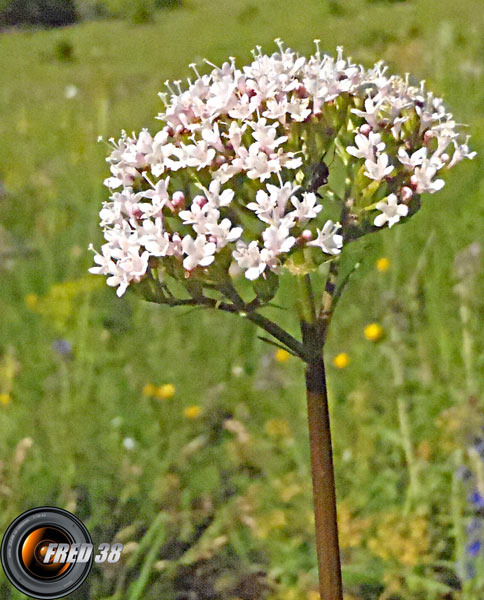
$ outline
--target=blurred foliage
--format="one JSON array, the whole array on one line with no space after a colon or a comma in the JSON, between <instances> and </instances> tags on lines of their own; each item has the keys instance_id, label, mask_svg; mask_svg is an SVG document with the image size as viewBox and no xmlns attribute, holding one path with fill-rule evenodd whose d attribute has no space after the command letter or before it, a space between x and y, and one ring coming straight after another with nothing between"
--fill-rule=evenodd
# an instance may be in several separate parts
<instances>
[{"instance_id":1,"label":"blurred foliage","mask_svg":"<svg viewBox=\"0 0 484 600\"><path fill-rule=\"evenodd\" d=\"M77 20L76 8L74 0L10 0L4 3L5 5L0 16L0 23L7 25L17 25L22 24L35 25L39 25L47 27L55 27L72 24Z\"/></svg>"},{"instance_id":2,"label":"blurred foliage","mask_svg":"<svg viewBox=\"0 0 484 600\"><path fill-rule=\"evenodd\" d=\"M8 26L23 25L36 25L44 27L58 27L72 24L78 20L112 17L117 18L127 18L136 23L152 22L155 10L159 8L181 6L181 0L0 0L0 25Z\"/></svg>"},{"instance_id":3,"label":"blurred foliage","mask_svg":"<svg viewBox=\"0 0 484 600\"><path fill-rule=\"evenodd\" d=\"M484 280L479 261L484 216L483 183L484 122L483 47L484 17L480 0L463 0L456 12L453 0L400 2L267 0L191 0L175 11L154 12L143 27L120 21L81 24L58 32L13 32L2 36L0 55L9 68L0 70L0 176L3 191L0 202L0 532L23 510L48 503L64 507L84 518L95 542L119 540L126 545L121 564L96 568L73 600L191 599L196 600L318 600L304 389L301 364L262 343L249 322L204 311L179 311L146 304L129 294L120 301L102 281L85 273L93 260L87 244L100 242L97 213L108 192L103 187L105 146L95 143L97 136L117 136L120 129L156 128L151 117L161 106L157 95L165 79L189 76L188 64L206 57L217 64L232 54L245 62L256 43L271 51L277 35L302 52L311 51L313 38L322 38L326 51L344 43L347 52L366 65L384 57L395 72L411 72L445 97L459 121L468 122L479 157L455 170L439 198L426 198L420 215L402 228L381 233L346 249L344 270L361 261L336 312L327 352L346 600L483 600L483 578L465 579L457 565L466 552L465 530L471 513L463 487L455 477L455 467L470 461L465 444L482 423ZM106 15L116 2L82 2L89 18ZM292 290L284 280L276 304L291 307ZM21 600L1 574L0 596L6 600ZM296 333L289 311L273 308L274 314ZM58 44L68 45L75 60L58 60ZM383 335L365 337L365 326L378 324Z\"/></svg>"}]
</instances>

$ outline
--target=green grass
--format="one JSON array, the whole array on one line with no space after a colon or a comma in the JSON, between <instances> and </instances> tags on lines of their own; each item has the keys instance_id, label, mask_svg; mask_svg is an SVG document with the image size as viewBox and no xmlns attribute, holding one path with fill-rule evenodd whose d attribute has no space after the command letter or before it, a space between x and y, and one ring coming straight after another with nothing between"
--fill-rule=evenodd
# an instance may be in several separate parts
<instances>
[{"instance_id":1,"label":"green grass","mask_svg":"<svg viewBox=\"0 0 484 600\"><path fill-rule=\"evenodd\" d=\"M87 245L102 241L96 214L105 196L106 148L95 139L155 126L163 80L189 76L188 63L206 58L219 63L231 54L244 62L257 43L272 52L276 36L302 52L309 52L316 37L327 51L343 44L349 54L366 65L383 57L397 73L410 72L444 96L459 121L468 122L478 159L453 171L442 194L426 199L420 214L404 227L380 233L348 250L363 260L338 308L327 349L328 363L339 352L348 352L352 361L344 371L328 367L346 585L353 598L483 600L484 586L476 577L460 590L455 565L461 556L466 495L453 480L454 468L465 453L466 436L482 419L484 349L482 344L483 282L479 273L463 301L454 293L453 260L459 251L482 238L484 219L482 156L484 148L483 14L480 0L387 2L297 0L187 0L182 9L157 14L155 23L95 22L55 31L13 32L0 35L0 178L8 193L0 202L0 394L12 400L0 408L0 531L22 510L47 503L66 507L85 519L96 543L118 538L141 545L112 570L95 568L79 599L170 599L188 590L206 590L196 599L239 599L305 600L316 583L305 409L301 366L294 360L277 364L272 349L259 340L251 325L231 316L149 306L130 294L120 301L99 279L85 274L92 261ZM176 385L175 397L161 401L141 394L146 383ZM388 335L377 345L362 336L365 323L380 322ZM51 348L55 339L68 339L73 355L62 358ZM63 41L73 45L73 61L60 61L56 50ZM183 408L200 404L203 414L193 421L184 417ZM384 255L391 261L389 272L378 273L374 261ZM21 598L2 578L1 598ZM285 285L278 300L287 306L291 292ZM69 84L79 89L74 99L64 97ZM397 370L404 370L404 385L394 384ZM122 445L128 436L137 443L131 452ZM462 308L470 310L469 324L462 326ZM161 549L151 553L145 534ZM465 339L472 341L468 355L462 348Z\"/></svg>"}]
</instances>

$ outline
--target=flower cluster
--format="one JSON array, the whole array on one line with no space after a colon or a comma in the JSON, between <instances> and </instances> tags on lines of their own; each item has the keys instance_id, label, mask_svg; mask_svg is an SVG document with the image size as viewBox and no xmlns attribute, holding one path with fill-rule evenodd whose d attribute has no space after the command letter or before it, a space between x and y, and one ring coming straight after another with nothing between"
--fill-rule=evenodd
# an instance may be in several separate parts
<instances>
[{"instance_id":1,"label":"flower cluster","mask_svg":"<svg viewBox=\"0 0 484 600\"><path fill-rule=\"evenodd\" d=\"M167 274L180 281L195 280L207 285L243 274L255 286L283 268L310 270L339 254L344 243L382 226L392 226L418 209L420 194L437 192L444 184L440 172L473 155L441 100L425 90L424 83L416 87L400 77L388 75L382 62L368 70L344 57L340 48L336 57L321 54L319 47L308 59L279 44L279 51L269 56L254 50L253 62L239 69L233 59L203 75L192 65L196 78L183 87L180 81L167 85L168 93L160 94L166 109L158 115L162 127L153 135L146 130L114 140L108 161L112 175L104 183L113 193L100 212L100 221L106 240L90 272L107 275L107 283L123 294L129 284L154 275L159 280ZM328 151L333 158L329 169L323 159Z\"/></svg>"}]
</instances>

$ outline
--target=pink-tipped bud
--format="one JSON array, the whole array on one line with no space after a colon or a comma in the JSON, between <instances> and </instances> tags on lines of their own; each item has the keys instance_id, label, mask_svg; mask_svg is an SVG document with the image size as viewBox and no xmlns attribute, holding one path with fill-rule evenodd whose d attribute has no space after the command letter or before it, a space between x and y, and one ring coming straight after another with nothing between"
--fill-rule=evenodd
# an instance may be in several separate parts
<instances>
[{"instance_id":1,"label":"pink-tipped bud","mask_svg":"<svg viewBox=\"0 0 484 600\"><path fill-rule=\"evenodd\" d=\"M186 207L185 206L185 196L183 192L181 191L175 191L172 197L172 202L174 209L178 209Z\"/></svg>"},{"instance_id":2,"label":"pink-tipped bud","mask_svg":"<svg viewBox=\"0 0 484 600\"><path fill-rule=\"evenodd\" d=\"M226 162L225 157L219 154L219 155L216 156L215 161L214 161L216 166L219 167L223 165Z\"/></svg>"},{"instance_id":3,"label":"pink-tipped bud","mask_svg":"<svg viewBox=\"0 0 484 600\"><path fill-rule=\"evenodd\" d=\"M405 186L401 188L400 192L402 200L403 203L408 204L412 198L413 196L413 192L411 188L407 186Z\"/></svg>"},{"instance_id":4,"label":"pink-tipped bud","mask_svg":"<svg viewBox=\"0 0 484 600\"><path fill-rule=\"evenodd\" d=\"M193 202L195 204L202 208L204 206L208 203L208 201L205 197L201 195L198 195L194 197Z\"/></svg>"},{"instance_id":5,"label":"pink-tipped bud","mask_svg":"<svg viewBox=\"0 0 484 600\"><path fill-rule=\"evenodd\" d=\"M309 95L308 94L307 90L303 84L299 84L299 85L295 90L296 93L299 98L305 98Z\"/></svg>"},{"instance_id":6,"label":"pink-tipped bud","mask_svg":"<svg viewBox=\"0 0 484 600\"><path fill-rule=\"evenodd\" d=\"M414 175L412 175L410 179L410 184L412 189L415 190L417 189L418 185L418 180L416 176Z\"/></svg>"},{"instance_id":7,"label":"pink-tipped bud","mask_svg":"<svg viewBox=\"0 0 484 600\"><path fill-rule=\"evenodd\" d=\"M306 229L301 234L298 238L297 241L298 245L303 246L305 245L313 239L313 235L311 231Z\"/></svg>"},{"instance_id":8,"label":"pink-tipped bud","mask_svg":"<svg viewBox=\"0 0 484 600\"><path fill-rule=\"evenodd\" d=\"M372 129L371 128L369 124L364 124L359 128L360 133L368 137Z\"/></svg>"},{"instance_id":9,"label":"pink-tipped bud","mask_svg":"<svg viewBox=\"0 0 484 600\"><path fill-rule=\"evenodd\" d=\"M432 139L433 139L434 135L434 134L431 130L427 130L424 134L424 136L423 138L424 144L429 144Z\"/></svg>"},{"instance_id":10,"label":"pink-tipped bud","mask_svg":"<svg viewBox=\"0 0 484 600\"><path fill-rule=\"evenodd\" d=\"M143 214L138 204L133 204L131 207L131 209L129 211L132 217L136 219L140 219L141 218Z\"/></svg>"}]
</instances>

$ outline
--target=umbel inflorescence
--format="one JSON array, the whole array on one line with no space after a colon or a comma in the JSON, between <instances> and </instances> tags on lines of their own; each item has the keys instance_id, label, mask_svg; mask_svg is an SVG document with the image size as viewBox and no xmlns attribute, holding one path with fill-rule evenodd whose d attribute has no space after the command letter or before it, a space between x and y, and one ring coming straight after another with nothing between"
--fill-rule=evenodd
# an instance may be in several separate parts
<instances>
[{"instance_id":1,"label":"umbel inflorescence","mask_svg":"<svg viewBox=\"0 0 484 600\"><path fill-rule=\"evenodd\" d=\"M195 78L182 87L181 82L167 84L169 92L160 94L166 109L158 115L162 127L154 134L143 129L139 135L122 133L108 158L112 175L104 183L113 193L99 213L106 241L90 272L108 275L107 284L116 287L120 297L130 284L150 279L165 286L170 277L182 282L193 295L193 288L216 289L220 282L239 277L251 281L255 293L271 296L277 286L277 274L286 268L295 273L307 273L339 254L343 245L373 230L398 223L418 210L421 194L438 192L445 184L440 175L464 158L474 157L442 100L426 90L423 82L416 86L401 77L388 75L383 62L368 70L343 57L340 47L335 58L317 51L307 59L278 43L279 51L269 56L256 49L253 61L239 70L233 58L202 76L194 65Z\"/></svg>"}]
</instances>

